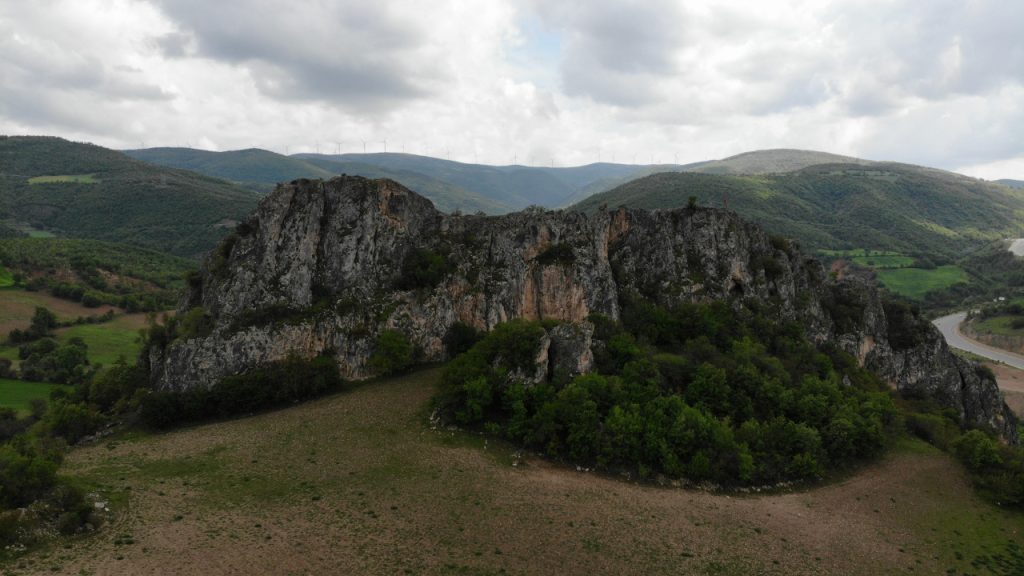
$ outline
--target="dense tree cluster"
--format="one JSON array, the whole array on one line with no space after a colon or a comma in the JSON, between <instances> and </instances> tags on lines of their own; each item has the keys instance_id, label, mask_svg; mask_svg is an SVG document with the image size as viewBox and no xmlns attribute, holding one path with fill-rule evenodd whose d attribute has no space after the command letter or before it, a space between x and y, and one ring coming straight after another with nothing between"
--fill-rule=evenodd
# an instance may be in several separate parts
<instances>
[{"instance_id":1,"label":"dense tree cluster","mask_svg":"<svg viewBox=\"0 0 1024 576\"><path fill-rule=\"evenodd\" d=\"M286 359L245 373L226 377L208 389L199 387L180 392L156 391L145 395L142 399L141 416L144 423L155 428L166 428L180 423L245 414L311 399L340 389L343 385L334 358L327 356L320 356L310 360L291 355Z\"/></svg>"},{"instance_id":2,"label":"dense tree cluster","mask_svg":"<svg viewBox=\"0 0 1024 576\"><path fill-rule=\"evenodd\" d=\"M449 417L463 425L478 426L553 456L605 470L626 470L647 477L658 474L729 485L767 484L788 480L820 477L832 468L872 456L881 449L898 424L897 410L881 383L842 352L822 353L809 344L798 325L777 322L753 309L738 311L724 303L683 305L669 311L635 299L625 305L621 323L594 317L599 341L596 373L532 384L526 381L544 328L541 324L517 321L501 325L446 369L440 406Z\"/></svg>"}]
</instances>

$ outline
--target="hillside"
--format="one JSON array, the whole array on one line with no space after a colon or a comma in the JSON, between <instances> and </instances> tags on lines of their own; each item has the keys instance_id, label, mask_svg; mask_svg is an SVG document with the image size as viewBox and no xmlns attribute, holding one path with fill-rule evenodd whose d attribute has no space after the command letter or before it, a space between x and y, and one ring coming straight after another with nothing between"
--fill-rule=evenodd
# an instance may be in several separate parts
<instances>
[{"instance_id":1,"label":"hillside","mask_svg":"<svg viewBox=\"0 0 1024 576\"><path fill-rule=\"evenodd\" d=\"M306 153L287 156L256 149L225 152L213 152L181 148L155 148L124 151L130 156L160 165L190 170L232 181L262 192L268 192L277 183L302 178L324 178L340 174L350 174L373 178L391 178L428 198L442 211L483 212L490 214L501 214L535 205L550 207L567 206L635 179L661 172L693 172L749 175L791 172L814 164L837 163L869 164L864 160L821 152L780 149L749 152L724 159L683 165L669 164L645 165L598 163L573 167L518 166L495 166L458 162L404 153L380 153L331 155Z\"/></svg>"},{"instance_id":2,"label":"hillside","mask_svg":"<svg viewBox=\"0 0 1024 576\"><path fill-rule=\"evenodd\" d=\"M133 158L157 165L187 170L237 183L266 193L280 182L286 182L301 178L328 178L334 175L332 172L298 159L255 148L243 150L216 152L186 148L147 148L149 149L126 150L122 152Z\"/></svg>"},{"instance_id":3,"label":"hillside","mask_svg":"<svg viewBox=\"0 0 1024 576\"><path fill-rule=\"evenodd\" d=\"M0 185L4 191L0 198L0 219L31 226L63 237L92 239L132 244L186 257L196 257L208 250L239 220L243 219L257 204L259 195L224 181L185 171L152 165L95 145L75 143L53 137L0 137Z\"/></svg>"},{"instance_id":4,"label":"hillside","mask_svg":"<svg viewBox=\"0 0 1024 576\"><path fill-rule=\"evenodd\" d=\"M1024 181L1019 180L1007 179L995 180L996 183L1004 185L1011 188L1018 189L1024 189Z\"/></svg>"},{"instance_id":5,"label":"hillside","mask_svg":"<svg viewBox=\"0 0 1024 576\"><path fill-rule=\"evenodd\" d=\"M640 179L580 202L574 208L591 213L601 206L665 209L686 205L690 196L695 196L699 205L721 206L727 202L729 209L764 226L771 232L796 239L805 247L813 250L867 248L953 258L973 247L995 239L1019 236L1024 228L1024 193L951 173L899 164L888 163L869 166L845 165L818 165L787 174L740 176L682 173L663 173Z\"/></svg>"},{"instance_id":6,"label":"hillside","mask_svg":"<svg viewBox=\"0 0 1024 576\"><path fill-rule=\"evenodd\" d=\"M73 450L61 472L96 487L117 521L94 536L70 540L56 553L36 552L17 561L31 567L16 573L119 574L175 573L180 575L239 574L558 574L588 576L621 574L842 575L981 573L977 567L1024 544L1019 515L984 502L973 494L966 475L952 459L919 441L903 441L890 455L841 481L812 489L741 496L634 483L553 464L500 442L465 433L429 429L424 417L441 376L436 369L372 383L314 402L277 411L155 435L136 432Z\"/></svg>"},{"instance_id":7,"label":"hillside","mask_svg":"<svg viewBox=\"0 0 1024 576\"><path fill-rule=\"evenodd\" d=\"M608 178L593 182L580 189L561 206L566 207L582 202L593 195L609 191L631 181L655 174L670 172L687 172L724 175L756 175L788 173L819 164L847 164L870 165L870 161L823 152L787 149L771 149L747 152L723 159L699 162L683 165L651 165L639 167L635 172L626 176L615 178Z\"/></svg>"},{"instance_id":8,"label":"hillside","mask_svg":"<svg viewBox=\"0 0 1024 576\"><path fill-rule=\"evenodd\" d=\"M131 157L155 164L194 171L206 175L226 179L261 193L267 193L280 183L302 178L328 178L341 174L352 174L372 178L389 178L400 182L431 200L438 209L447 212L459 211L468 212L504 213L513 210L511 205L496 197L469 191L452 182L440 179L402 166L409 163L383 161L363 162L358 158L329 157L316 155L300 156L286 156L265 150L253 149L235 151L215 152L183 148L152 148L124 151ZM365 155L372 159L373 155Z\"/></svg>"},{"instance_id":9,"label":"hillside","mask_svg":"<svg viewBox=\"0 0 1024 576\"><path fill-rule=\"evenodd\" d=\"M817 151L786 149L769 149L743 153L723 159L702 163L686 170L691 171L712 174L745 175L753 175L794 172L811 166L825 164L846 164L869 165L873 162L857 158Z\"/></svg>"},{"instance_id":10,"label":"hillside","mask_svg":"<svg viewBox=\"0 0 1024 576\"><path fill-rule=\"evenodd\" d=\"M465 163L408 154L390 153L331 155L300 154L296 156L323 167L351 164L375 166L389 170L421 174L434 180L485 198L505 208L499 211L484 210L489 213L502 213L535 205L550 207L563 205L580 190L602 180L616 180L642 172L646 167L631 165L599 163L575 167L494 166ZM371 177L379 176L354 170L350 172L334 169L338 173L350 173ZM394 179L407 185L400 175ZM418 192L416 186L409 186Z\"/></svg>"},{"instance_id":11,"label":"hillside","mask_svg":"<svg viewBox=\"0 0 1024 576\"><path fill-rule=\"evenodd\" d=\"M82 302L89 306L111 305L132 311L157 311L174 307L185 284L186 273L196 270L195 261L140 247L92 240L57 238L18 238L14 239L0 239L0 269L5 269L18 284L76 302Z\"/></svg>"}]
</instances>

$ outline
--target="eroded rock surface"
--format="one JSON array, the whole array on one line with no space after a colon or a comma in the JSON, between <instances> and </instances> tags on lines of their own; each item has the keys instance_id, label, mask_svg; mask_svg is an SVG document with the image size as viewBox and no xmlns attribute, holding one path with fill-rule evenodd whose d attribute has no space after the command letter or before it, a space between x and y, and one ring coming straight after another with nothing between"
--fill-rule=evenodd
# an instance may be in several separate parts
<instances>
[{"instance_id":1,"label":"eroded rock surface","mask_svg":"<svg viewBox=\"0 0 1024 576\"><path fill-rule=\"evenodd\" d=\"M889 325L875 287L854 279L838 281L829 277L819 263L730 212L703 208L651 212L623 209L591 215L559 211L529 210L504 216L444 215L427 200L392 181L340 176L327 182L302 180L281 186L208 258L180 310L203 307L215 326L208 336L175 341L150 353L151 376L158 389L179 389L211 385L221 378L296 354L306 357L332 353L344 377L357 379L374 376L367 363L381 330L396 329L405 334L428 362L446 359L445 336L456 321L485 331L509 319L559 320L568 324L549 330L538 371L576 374L592 369L592 326L584 322L593 313L619 318L620 298L630 293L665 305L720 299L760 301L781 318L800 321L813 341L835 343L898 388L919 391L956 410L968 424L998 429L1008 439L1016 438L1016 424L993 381L971 363L956 358L930 323L925 341L898 350L889 342ZM442 255L446 267L436 284L410 287L403 273L409 259L424 253Z\"/></svg>"}]
</instances>

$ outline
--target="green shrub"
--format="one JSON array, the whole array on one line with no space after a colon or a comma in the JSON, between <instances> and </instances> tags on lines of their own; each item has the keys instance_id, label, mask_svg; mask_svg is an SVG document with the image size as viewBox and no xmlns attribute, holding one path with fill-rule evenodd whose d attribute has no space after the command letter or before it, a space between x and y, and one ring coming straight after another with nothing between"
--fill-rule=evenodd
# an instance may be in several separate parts
<instances>
[{"instance_id":1,"label":"green shrub","mask_svg":"<svg viewBox=\"0 0 1024 576\"><path fill-rule=\"evenodd\" d=\"M17 446L6 444L0 446L0 508L8 509L22 507L43 496L56 484L57 479L56 472L60 461L59 458L50 458L40 454L29 442L22 442Z\"/></svg>"},{"instance_id":2,"label":"green shrub","mask_svg":"<svg viewBox=\"0 0 1024 576\"><path fill-rule=\"evenodd\" d=\"M189 339L209 336L212 332L214 328L214 319L201 307L194 307L184 314L180 319L178 325L178 337L186 340Z\"/></svg>"},{"instance_id":3,"label":"green shrub","mask_svg":"<svg viewBox=\"0 0 1024 576\"><path fill-rule=\"evenodd\" d=\"M94 433L105 423L106 418L96 410L82 403L60 402L55 402L50 408L43 419L42 424L50 435L64 439L69 444L74 444L84 437Z\"/></svg>"},{"instance_id":4,"label":"green shrub","mask_svg":"<svg viewBox=\"0 0 1024 576\"><path fill-rule=\"evenodd\" d=\"M467 351L483 337L484 333L469 325L461 322L455 322L449 329L445 337L445 345L448 356L453 358Z\"/></svg>"},{"instance_id":5,"label":"green shrub","mask_svg":"<svg viewBox=\"0 0 1024 576\"><path fill-rule=\"evenodd\" d=\"M89 367L87 346L82 339L75 337L63 343L47 338L21 346L19 350L21 377L26 380L52 382L67 384L76 384L87 382L95 372Z\"/></svg>"},{"instance_id":6,"label":"green shrub","mask_svg":"<svg viewBox=\"0 0 1024 576\"><path fill-rule=\"evenodd\" d=\"M414 347L402 332L395 330L385 330L377 337L375 350L368 360L368 366L376 373L386 375L396 374L405 371L413 364L414 356Z\"/></svg>"},{"instance_id":7,"label":"green shrub","mask_svg":"<svg viewBox=\"0 0 1024 576\"><path fill-rule=\"evenodd\" d=\"M402 263L400 275L396 283L397 288L404 290L414 290L435 287L451 270L451 266L445 256L426 248L415 248L408 253Z\"/></svg>"},{"instance_id":8,"label":"green shrub","mask_svg":"<svg viewBox=\"0 0 1024 576\"><path fill-rule=\"evenodd\" d=\"M977 472L1002 464L998 443L980 430L969 430L953 443L954 452L969 470Z\"/></svg>"}]
</instances>

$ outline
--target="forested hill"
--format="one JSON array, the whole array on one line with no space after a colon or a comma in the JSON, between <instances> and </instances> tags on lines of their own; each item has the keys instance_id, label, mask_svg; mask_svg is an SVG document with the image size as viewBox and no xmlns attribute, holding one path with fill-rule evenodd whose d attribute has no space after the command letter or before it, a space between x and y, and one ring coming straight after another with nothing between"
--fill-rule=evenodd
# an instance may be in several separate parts
<instances>
[{"instance_id":1,"label":"forested hill","mask_svg":"<svg viewBox=\"0 0 1024 576\"><path fill-rule=\"evenodd\" d=\"M401 182L429 199L442 211L484 212L492 214L504 213L512 210L511 205L497 198L467 190L452 182L410 169L393 166L388 162L363 162L335 157L312 155L308 157L287 156L260 149L215 152L185 148L152 148L124 151L131 157L164 166L185 169L228 180L261 193L268 193L279 183L304 178L329 178L335 175L351 174L374 178L387 178Z\"/></svg>"},{"instance_id":2,"label":"forested hill","mask_svg":"<svg viewBox=\"0 0 1024 576\"><path fill-rule=\"evenodd\" d=\"M329 178L333 176L333 172L301 160L261 149L253 148L241 150L219 152L177 147L165 147L122 151L133 158L158 165L188 170L230 181L261 192L267 192L280 182L287 182L301 178Z\"/></svg>"},{"instance_id":3,"label":"forested hill","mask_svg":"<svg viewBox=\"0 0 1024 576\"><path fill-rule=\"evenodd\" d=\"M0 221L47 231L57 236L121 242L154 249L180 256L197 257L213 247L219 239L256 206L260 196L226 181L185 171L158 166L130 158L122 153L89 144L76 143L55 137L0 136L0 217Z\"/></svg>"},{"instance_id":4,"label":"forested hill","mask_svg":"<svg viewBox=\"0 0 1024 576\"><path fill-rule=\"evenodd\" d=\"M727 206L742 216L758 222L772 232L797 239L806 247L814 249L868 248L894 250L905 253L956 256L969 247L994 239L1019 236L1024 230L1024 192L948 172L894 163L878 163L870 165L840 164L812 166L792 173L745 176L686 173L662 173L639 179L576 204L575 209L592 212L604 204L611 209L620 206L655 209L685 206L693 196L699 205Z\"/></svg>"},{"instance_id":5,"label":"forested hill","mask_svg":"<svg viewBox=\"0 0 1024 576\"><path fill-rule=\"evenodd\" d=\"M183 148L151 148L125 151L128 156L165 166L185 169L228 180L260 192L269 192L278 183L303 178L327 178L334 175L349 174L373 178L389 178L399 182L431 200L439 210L450 212L501 214L535 205L553 208L567 206L635 179L659 172L700 172L720 174L756 174L785 173L815 165L828 163L871 164L865 160L822 152L786 149L776 149L748 152L723 159L687 164L625 164L602 162L572 167L511 165L499 166L476 164L402 153L330 154L298 154L287 156L260 149L215 152Z\"/></svg>"}]
</instances>

